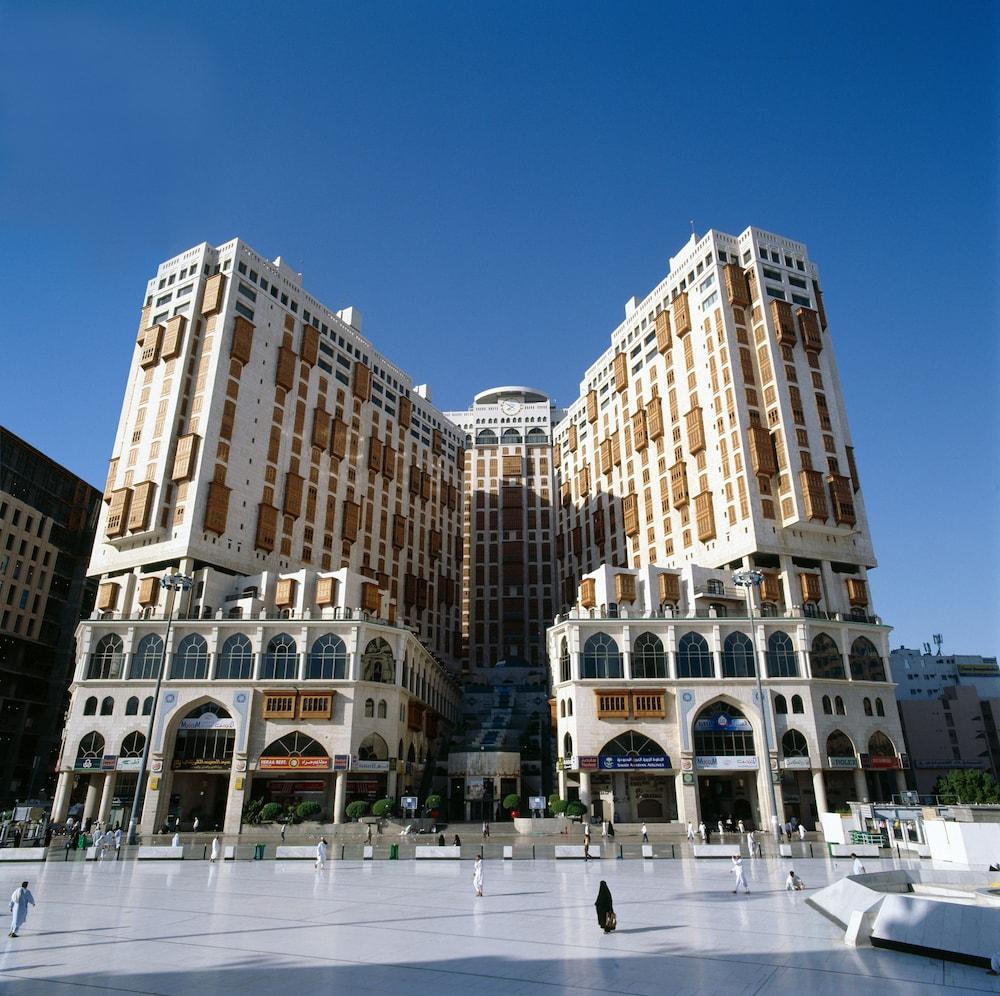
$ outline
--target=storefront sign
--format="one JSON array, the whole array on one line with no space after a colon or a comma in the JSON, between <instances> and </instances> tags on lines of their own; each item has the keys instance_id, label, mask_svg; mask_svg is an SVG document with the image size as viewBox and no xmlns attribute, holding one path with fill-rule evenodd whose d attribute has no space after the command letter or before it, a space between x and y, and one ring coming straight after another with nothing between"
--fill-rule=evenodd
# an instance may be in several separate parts
<instances>
[{"instance_id":1,"label":"storefront sign","mask_svg":"<svg viewBox=\"0 0 1000 996\"><path fill-rule=\"evenodd\" d=\"M853 769L858 767L858 761L857 757L852 755L848 757L836 757L828 756L827 761L827 767L837 769Z\"/></svg>"},{"instance_id":2,"label":"storefront sign","mask_svg":"<svg viewBox=\"0 0 1000 996\"><path fill-rule=\"evenodd\" d=\"M368 760L354 759L352 763L352 770L363 771L368 771L389 772L389 760Z\"/></svg>"},{"instance_id":3,"label":"storefront sign","mask_svg":"<svg viewBox=\"0 0 1000 996\"><path fill-rule=\"evenodd\" d=\"M334 756L333 761L333 769L336 771L347 771L350 766L350 755L341 755L339 754Z\"/></svg>"},{"instance_id":4,"label":"storefront sign","mask_svg":"<svg viewBox=\"0 0 1000 996\"><path fill-rule=\"evenodd\" d=\"M404 810L410 810L415 811L418 807L418 799L414 796L405 796L401 798L401 805Z\"/></svg>"},{"instance_id":5,"label":"storefront sign","mask_svg":"<svg viewBox=\"0 0 1000 996\"><path fill-rule=\"evenodd\" d=\"M734 717L725 713L719 713L715 715L699 718L694 725L695 732L737 731L752 732L752 727L749 721L741 717Z\"/></svg>"},{"instance_id":6,"label":"storefront sign","mask_svg":"<svg viewBox=\"0 0 1000 996\"><path fill-rule=\"evenodd\" d=\"M877 770L900 769L900 762L897 757L877 756L862 754L862 767L871 770Z\"/></svg>"},{"instance_id":7,"label":"storefront sign","mask_svg":"<svg viewBox=\"0 0 1000 996\"><path fill-rule=\"evenodd\" d=\"M899 757L900 759L900 767L905 770L909 770L910 766L910 762L909 757L907 753L900 753Z\"/></svg>"},{"instance_id":8,"label":"storefront sign","mask_svg":"<svg viewBox=\"0 0 1000 996\"><path fill-rule=\"evenodd\" d=\"M349 794L363 794L373 796L378 792L378 783L374 781L352 779L348 779L347 786L347 790Z\"/></svg>"},{"instance_id":9,"label":"storefront sign","mask_svg":"<svg viewBox=\"0 0 1000 996\"><path fill-rule=\"evenodd\" d=\"M576 758L578 769L587 771L594 770L598 770L599 765L597 756L583 756L581 755Z\"/></svg>"},{"instance_id":10,"label":"storefront sign","mask_svg":"<svg viewBox=\"0 0 1000 996\"><path fill-rule=\"evenodd\" d=\"M323 781L289 781L277 779L267 781L268 790L271 795L302 794L322 794L326 788Z\"/></svg>"},{"instance_id":11,"label":"storefront sign","mask_svg":"<svg viewBox=\"0 0 1000 996\"><path fill-rule=\"evenodd\" d=\"M229 771L231 766L231 761L227 759L208 759L204 758L190 759L185 759L173 758L171 766L173 771Z\"/></svg>"},{"instance_id":12,"label":"storefront sign","mask_svg":"<svg viewBox=\"0 0 1000 996\"><path fill-rule=\"evenodd\" d=\"M913 767L917 769L976 769L986 767L988 762L984 761L968 761L944 759L938 760L919 760L913 762Z\"/></svg>"},{"instance_id":13,"label":"storefront sign","mask_svg":"<svg viewBox=\"0 0 1000 996\"><path fill-rule=\"evenodd\" d=\"M997 675L1000 671L1000 667L996 662L990 663L967 663L958 665L957 670L960 675Z\"/></svg>"},{"instance_id":14,"label":"storefront sign","mask_svg":"<svg viewBox=\"0 0 1000 996\"><path fill-rule=\"evenodd\" d=\"M789 769L810 769L810 758L808 757L785 757L782 761L782 767Z\"/></svg>"},{"instance_id":15,"label":"storefront sign","mask_svg":"<svg viewBox=\"0 0 1000 996\"><path fill-rule=\"evenodd\" d=\"M93 771L98 771L105 770L104 765L105 758L100 757L77 757L74 766L74 770Z\"/></svg>"},{"instance_id":16,"label":"storefront sign","mask_svg":"<svg viewBox=\"0 0 1000 996\"><path fill-rule=\"evenodd\" d=\"M682 775L682 781L684 785L695 785L695 776L693 772L688 771L684 771Z\"/></svg>"},{"instance_id":17,"label":"storefront sign","mask_svg":"<svg viewBox=\"0 0 1000 996\"><path fill-rule=\"evenodd\" d=\"M692 758L688 757L682 757L682 771L693 771L693 762Z\"/></svg>"},{"instance_id":18,"label":"storefront sign","mask_svg":"<svg viewBox=\"0 0 1000 996\"><path fill-rule=\"evenodd\" d=\"M235 729L235 720L230 717L223 718L218 716L213 713L205 713L197 718L189 719L191 718L181 720L179 727L180 730L200 730L223 729Z\"/></svg>"},{"instance_id":19,"label":"storefront sign","mask_svg":"<svg viewBox=\"0 0 1000 996\"><path fill-rule=\"evenodd\" d=\"M758 759L754 756L697 756L694 763L698 769L726 770L745 770L758 768Z\"/></svg>"},{"instance_id":20,"label":"storefront sign","mask_svg":"<svg viewBox=\"0 0 1000 996\"><path fill-rule=\"evenodd\" d=\"M664 755L636 756L623 755L599 755L599 766L601 770L630 770L653 769L668 769L672 767L669 757Z\"/></svg>"},{"instance_id":21,"label":"storefront sign","mask_svg":"<svg viewBox=\"0 0 1000 996\"><path fill-rule=\"evenodd\" d=\"M258 762L258 770L275 770L318 769L329 770L332 760L328 757L271 757L261 756Z\"/></svg>"},{"instance_id":22,"label":"storefront sign","mask_svg":"<svg viewBox=\"0 0 1000 996\"><path fill-rule=\"evenodd\" d=\"M540 811L546 809L546 800L544 796L531 796L529 799L529 810L536 810Z\"/></svg>"},{"instance_id":23,"label":"storefront sign","mask_svg":"<svg viewBox=\"0 0 1000 996\"><path fill-rule=\"evenodd\" d=\"M101 766L101 770L106 771L112 771L116 770L117 761L118 759L116 755L105 755L102 759Z\"/></svg>"},{"instance_id":24,"label":"storefront sign","mask_svg":"<svg viewBox=\"0 0 1000 996\"><path fill-rule=\"evenodd\" d=\"M117 761L116 770L124 772L138 772L141 768L141 757L118 757Z\"/></svg>"}]
</instances>

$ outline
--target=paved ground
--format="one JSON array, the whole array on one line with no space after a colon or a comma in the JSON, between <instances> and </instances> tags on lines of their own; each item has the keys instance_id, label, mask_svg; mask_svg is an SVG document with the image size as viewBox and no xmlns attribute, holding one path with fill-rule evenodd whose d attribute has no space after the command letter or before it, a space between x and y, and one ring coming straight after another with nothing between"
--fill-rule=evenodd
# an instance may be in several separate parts
<instances>
[{"instance_id":1,"label":"paved ground","mask_svg":"<svg viewBox=\"0 0 1000 996\"><path fill-rule=\"evenodd\" d=\"M336 992L495 996L564 993L790 993L813 996L866 990L884 996L1000 989L999 981L978 969L883 950L846 948L836 927L804 904L807 893L785 893L782 881L789 865L773 861L748 862L751 895L732 896L727 861L486 862L484 899L472 896L472 862L338 862L317 873L308 862L171 863L129 862L0 867L0 890L5 896L26 876L38 901L19 939L4 938L0 950L0 992L26 996L104 992L172 994L261 993L297 996ZM620 930L607 936L597 927L593 904L601 878L611 886ZM794 866L810 887L819 887L848 871L846 862L796 861Z\"/></svg>"}]
</instances>

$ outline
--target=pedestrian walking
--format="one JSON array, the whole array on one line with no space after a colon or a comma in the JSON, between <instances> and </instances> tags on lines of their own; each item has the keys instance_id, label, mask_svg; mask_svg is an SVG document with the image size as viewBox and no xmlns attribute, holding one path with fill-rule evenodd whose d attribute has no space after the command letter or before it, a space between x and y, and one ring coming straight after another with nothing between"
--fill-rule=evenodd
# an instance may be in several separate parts
<instances>
[{"instance_id":1,"label":"pedestrian walking","mask_svg":"<svg viewBox=\"0 0 1000 996\"><path fill-rule=\"evenodd\" d=\"M746 840L749 854L752 858L756 856L754 835L752 831L746 832Z\"/></svg>"},{"instance_id":2,"label":"pedestrian walking","mask_svg":"<svg viewBox=\"0 0 1000 996\"><path fill-rule=\"evenodd\" d=\"M693 825L693 823L689 821L687 824L687 840L692 843L694 842L695 838L695 831Z\"/></svg>"},{"instance_id":3,"label":"pedestrian walking","mask_svg":"<svg viewBox=\"0 0 1000 996\"><path fill-rule=\"evenodd\" d=\"M857 875L865 874L866 870L864 865L856 854L852 852L851 856L853 860L853 867L852 874Z\"/></svg>"},{"instance_id":4,"label":"pedestrian walking","mask_svg":"<svg viewBox=\"0 0 1000 996\"><path fill-rule=\"evenodd\" d=\"M588 823L584 828L584 855L585 861L589 861L589 851L591 836L590 827Z\"/></svg>"},{"instance_id":5,"label":"pedestrian walking","mask_svg":"<svg viewBox=\"0 0 1000 996\"><path fill-rule=\"evenodd\" d=\"M490 826L488 820L484 820L482 827L482 835L484 839L489 838L490 836Z\"/></svg>"},{"instance_id":6,"label":"pedestrian walking","mask_svg":"<svg viewBox=\"0 0 1000 996\"><path fill-rule=\"evenodd\" d=\"M708 837L708 833L706 825L702 820L699 825L699 832L702 839L703 843L707 843Z\"/></svg>"},{"instance_id":7,"label":"pedestrian walking","mask_svg":"<svg viewBox=\"0 0 1000 996\"><path fill-rule=\"evenodd\" d=\"M11 921L9 937L18 937L18 931L26 921L28 905L35 906L35 901L28 887L28 881L22 881L21 886L12 893L10 903Z\"/></svg>"},{"instance_id":8,"label":"pedestrian walking","mask_svg":"<svg viewBox=\"0 0 1000 996\"><path fill-rule=\"evenodd\" d=\"M327 843L323 837L321 837L316 848L316 858L315 867L318 869L324 869L327 858Z\"/></svg>"},{"instance_id":9,"label":"pedestrian walking","mask_svg":"<svg viewBox=\"0 0 1000 996\"><path fill-rule=\"evenodd\" d=\"M483 897L483 865L481 855L476 855L474 866L473 882L474 888L474 893L476 897Z\"/></svg>"},{"instance_id":10,"label":"pedestrian walking","mask_svg":"<svg viewBox=\"0 0 1000 996\"><path fill-rule=\"evenodd\" d=\"M615 836L615 830L614 825L612 820L608 820L608 837L613 840Z\"/></svg>"},{"instance_id":11,"label":"pedestrian walking","mask_svg":"<svg viewBox=\"0 0 1000 996\"><path fill-rule=\"evenodd\" d=\"M175 832L172 838L171 843L171 847L181 847L181 841L179 833Z\"/></svg>"},{"instance_id":12,"label":"pedestrian walking","mask_svg":"<svg viewBox=\"0 0 1000 996\"><path fill-rule=\"evenodd\" d=\"M723 822L720 818L717 823L717 827L719 835L720 835L720 839L724 839L724 829Z\"/></svg>"},{"instance_id":13,"label":"pedestrian walking","mask_svg":"<svg viewBox=\"0 0 1000 996\"><path fill-rule=\"evenodd\" d=\"M805 890L805 885L803 880L792 870L790 870L786 879L786 883L785 885L786 891L801 891Z\"/></svg>"},{"instance_id":14,"label":"pedestrian walking","mask_svg":"<svg viewBox=\"0 0 1000 996\"><path fill-rule=\"evenodd\" d=\"M616 916L613 909L613 899L606 882L602 880L599 889L595 904L598 925L603 929L605 933L609 933L616 928Z\"/></svg>"},{"instance_id":15,"label":"pedestrian walking","mask_svg":"<svg viewBox=\"0 0 1000 996\"><path fill-rule=\"evenodd\" d=\"M221 849L218 837L214 837L211 846L210 862L214 862L219 858Z\"/></svg>"},{"instance_id":16,"label":"pedestrian walking","mask_svg":"<svg viewBox=\"0 0 1000 996\"><path fill-rule=\"evenodd\" d=\"M745 833L745 828L743 820L739 819L737 824L739 833L742 835Z\"/></svg>"},{"instance_id":17,"label":"pedestrian walking","mask_svg":"<svg viewBox=\"0 0 1000 996\"><path fill-rule=\"evenodd\" d=\"M371 844L373 839L372 826L371 824L368 824L366 838L366 844Z\"/></svg>"},{"instance_id":18,"label":"pedestrian walking","mask_svg":"<svg viewBox=\"0 0 1000 996\"><path fill-rule=\"evenodd\" d=\"M606 840L608 835L608 824L606 820L602 820L602 839Z\"/></svg>"},{"instance_id":19,"label":"pedestrian walking","mask_svg":"<svg viewBox=\"0 0 1000 996\"><path fill-rule=\"evenodd\" d=\"M804 841L806 832L803 824L799 822L798 827L798 832L800 841Z\"/></svg>"},{"instance_id":20,"label":"pedestrian walking","mask_svg":"<svg viewBox=\"0 0 1000 996\"><path fill-rule=\"evenodd\" d=\"M648 843L648 838L647 827L644 821L641 827L642 841L644 843Z\"/></svg>"},{"instance_id":21,"label":"pedestrian walking","mask_svg":"<svg viewBox=\"0 0 1000 996\"><path fill-rule=\"evenodd\" d=\"M750 892L745 874L742 857L738 856L734 856L732 860L732 872L736 877L735 886L732 891L735 895L741 887L747 895Z\"/></svg>"},{"instance_id":22,"label":"pedestrian walking","mask_svg":"<svg viewBox=\"0 0 1000 996\"><path fill-rule=\"evenodd\" d=\"M726 832L733 832L733 823L731 815L726 817Z\"/></svg>"},{"instance_id":23,"label":"pedestrian walking","mask_svg":"<svg viewBox=\"0 0 1000 996\"><path fill-rule=\"evenodd\" d=\"M114 844L116 852L120 850L123 834L122 828L119 825L114 832Z\"/></svg>"},{"instance_id":24,"label":"pedestrian walking","mask_svg":"<svg viewBox=\"0 0 1000 996\"><path fill-rule=\"evenodd\" d=\"M199 823L200 823L199 819L196 815L193 821L193 833L197 834L199 827Z\"/></svg>"},{"instance_id":25,"label":"pedestrian walking","mask_svg":"<svg viewBox=\"0 0 1000 996\"><path fill-rule=\"evenodd\" d=\"M279 835L281 844L285 844L286 832L286 827L284 823L281 826Z\"/></svg>"}]
</instances>

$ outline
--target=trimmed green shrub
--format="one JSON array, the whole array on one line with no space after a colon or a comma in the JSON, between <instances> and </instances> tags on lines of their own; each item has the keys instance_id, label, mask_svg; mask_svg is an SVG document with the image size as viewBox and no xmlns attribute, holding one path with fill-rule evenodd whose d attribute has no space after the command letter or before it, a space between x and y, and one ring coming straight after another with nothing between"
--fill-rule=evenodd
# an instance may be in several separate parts
<instances>
[{"instance_id":1,"label":"trimmed green shrub","mask_svg":"<svg viewBox=\"0 0 1000 996\"><path fill-rule=\"evenodd\" d=\"M244 805L242 817L244 823L250 825L255 825L261 823L261 811L264 805L264 801L258 798L249 801Z\"/></svg>"},{"instance_id":2,"label":"trimmed green shrub","mask_svg":"<svg viewBox=\"0 0 1000 996\"><path fill-rule=\"evenodd\" d=\"M355 820L359 819L367 814L369 809L369 805L366 801L358 800L349 804L346 808L346 813L348 817Z\"/></svg>"},{"instance_id":3,"label":"trimmed green shrub","mask_svg":"<svg viewBox=\"0 0 1000 996\"><path fill-rule=\"evenodd\" d=\"M560 800L560 796L558 792L554 792L549 795L548 800L549 805L551 809L553 803Z\"/></svg>"},{"instance_id":4,"label":"trimmed green shrub","mask_svg":"<svg viewBox=\"0 0 1000 996\"><path fill-rule=\"evenodd\" d=\"M512 793L505 797L502 802L503 808L509 811L514 810L519 810L521 807L521 798L516 794Z\"/></svg>"},{"instance_id":5,"label":"trimmed green shrub","mask_svg":"<svg viewBox=\"0 0 1000 996\"><path fill-rule=\"evenodd\" d=\"M271 822L276 820L284 813L284 807L279 803L271 802L262 806L259 815L259 819L264 822Z\"/></svg>"},{"instance_id":6,"label":"trimmed green shrub","mask_svg":"<svg viewBox=\"0 0 1000 996\"><path fill-rule=\"evenodd\" d=\"M550 811L554 814L557 815L563 814L567 809L568 803L557 796L553 799L550 799L549 806Z\"/></svg>"},{"instance_id":7,"label":"trimmed green shrub","mask_svg":"<svg viewBox=\"0 0 1000 996\"><path fill-rule=\"evenodd\" d=\"M318 819L322 809L321 805L314 801L304 801L297 806L295 810L296 816L301 820L309 820Z\"/></svg>"},{"instance_id":8,"label":"trimmed green shrub","mask_svg":"<svg viewBox=\"0 0 1000 996\"><path fill-rule=\"evenodd\" d=\"M425 807L428 809L439 809L442 803L442 797L438 794L432 794L425 799Z\"/></svg>"},{"instance_id":9,"label":"trimmed green shrub","mask_svg":"<svg viewBox=\"0 0 1000 996\"><path fill-rule=\"evenodd\" d=\"M391 815L394 807L394 800L386 798L375 802L372 808L373 816L380 817Z\"/></svg>"},{"instance_id":10,"label":"trimmed green shrub","mask_svg":"<svg viewBox=\"0 0 1000 996\"><path fill-rule=\"evenodd\" d=\"M586 806L581 802L577 800L567 803L565 810L566 815L572 817L582 817L587 811Z\"/></svg>"}]
</instances>

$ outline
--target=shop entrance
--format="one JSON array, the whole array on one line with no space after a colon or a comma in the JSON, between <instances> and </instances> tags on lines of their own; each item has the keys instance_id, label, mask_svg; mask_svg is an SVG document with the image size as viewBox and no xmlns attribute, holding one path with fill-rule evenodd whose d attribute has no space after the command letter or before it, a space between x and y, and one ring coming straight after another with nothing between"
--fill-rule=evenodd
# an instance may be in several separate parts
<instances>
[{"instance_id":1,"label":"shop entrance","mask_svg":"<svg viewBox=\"0 0 1000 996\"><path fill-rule=\"evenodd\" d=\"M742 819L746 828L758 826L757 814L759 810L757 798L755 772L734 774L698 775L700 817L714 830L719 819L725 824L730 818L734 826Z\"/></svg>"},{"instance_id":2,"label":"shop entrance","mask_svg":"<svg viewBox=\"0 0 1000 996\"><path fill-rule=\"evenodd\" d=\"M229 779L235 740L235 722L227 710L217 703L207 702L190 711L180 722L175 739L171 768L173 773L167 816L174 818L165 822L183 830L191 830L197 818L200 830L209 831L221 830L224 824L229 794Z\"/></svg>"},{"instance_id":3,"label":"shop entrance","mask_svg":"<svg viewBox=\"0 0 1000 996\"><path fill-rule=\"evenodd\" d=\"M758 763L753 726L738 707L726 701L720 700L706 706L697 716L694 725L695 767L698 775L699 811L702 819L713 827L721 819L724 824L731 819L734 826L740 820L761 827L763 823L757 791Z\"/></svg>"}]
</instances>

